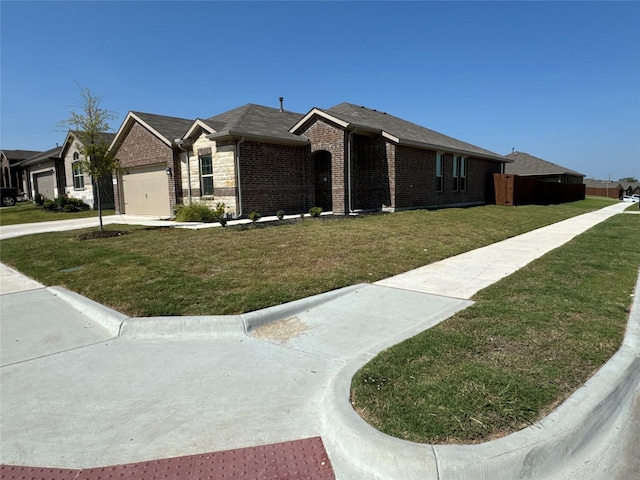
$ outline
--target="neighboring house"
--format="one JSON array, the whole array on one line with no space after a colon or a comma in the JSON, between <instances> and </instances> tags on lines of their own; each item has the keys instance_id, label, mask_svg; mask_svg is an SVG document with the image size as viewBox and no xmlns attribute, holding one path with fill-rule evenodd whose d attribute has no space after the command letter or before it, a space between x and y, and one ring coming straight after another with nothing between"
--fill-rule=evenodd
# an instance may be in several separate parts
<instances>
[{"instance_id":1,"label":"neighboring house","mask_svg":"<svg viewBox=\"0 0 640 480\"><path fill-rule=\"evenodd\" d=\"M64 163L60 157L61 147L58 146L44 152L38 153L22 161L19 165L24 169L23 178L24 190L30 199L34 199L37 195L41 195L45 198L50 199L58 198L64 192L65 180Z\"/></svg>"},{"instance_id":2,"label":"neighboring house","mask_svg":"<svg viewBox=\"0 0 640 480\"><path fill-rule=\"evenodd\" d=\"M1 168L1 174L0 178L2 187L10 187L17 188L22 192L27 191L26 185L23 182L23 177L22 173L23 169L20 163L28 158L40 153L42 153L37 151L23 150L0 150Z\"/></svg>"},{"instance_id":3,"label":"neighboring house","mask_svg":"<svg viewBox=\"0 0 640 480\"><path fill-rule=\"evenodd\" d=\"M69 197L79 199L94 209L98 208L95 182L84 170L81 162L83 158L81 151L82 146L74 131L69 131L65 140L62 146L60 155L64 166L65 180L64 184L65 186L64 193ZM114 208L114 193L112 175L110 174L100 181L101 200L101 208L108 209ZM96 140L110 145L115 137L114 133L101 133Z\"/></svg>"},{"instance_id":4,"label":"neighboring house","mask_svg":"<svg viewBox=\"0 0 640 480\"><path fill-rule=\"evenodd\" d=\"M584 179L584 183L586 188L586 195L601 196L612 198L622 198L624 193L624 189L621 183L616 181L607 181L592 179Z\"/></svg>"},{"instance_id":5,"label":"neighboring house","mask_svg":"<svg viewBox=\"0 0 640 480\"><path fill-rule=\"evenodd\" d=\"M505 174L512 174L524 177L534 177L544 181L558 183L579 184L583 183L584 174L580 173L528 154L516 151L504 156L513 162L505 165Z\"/></svg>"},{"instance_id":6,"label":"neighboring house","mask_svg":"<svg viewBox=\"0 0 640 480\"><path fill-rule=\"evenodd\" d=\"M620 182L621 186L624 191L623 195L628 195L630 196L634 194L640 194L640 182Z\"/></svg>"},{"instance_id":7,"label":"neighboring house","mask_svg":"<svg viewBox=\"0 0 640 480\"><path fill-rule=\"evenodd\" d=\"M294 113L279 109L249 104L207 119L191 120L132 112L127 115L110 148L127 171L120 176L116 189L116 210L122 213L172 216L175 204L193 201L214 205L223 201L229 213L235 216L246 215L254 210L266 215L282 210L288 213L307 212L310 207L318 206L335 214L347 214L359 211L475 205L485 203L488 174L501 172L503 164L511 161L502 156L382 112L350 104L344 103L326 110L315 108L306 114Z\"/></svg>"}]
</instances>

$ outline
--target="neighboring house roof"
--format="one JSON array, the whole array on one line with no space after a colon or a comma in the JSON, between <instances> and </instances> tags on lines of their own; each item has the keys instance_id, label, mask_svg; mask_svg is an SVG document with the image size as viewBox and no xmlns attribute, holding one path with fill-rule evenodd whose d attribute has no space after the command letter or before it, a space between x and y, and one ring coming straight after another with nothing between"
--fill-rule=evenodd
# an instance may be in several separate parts
<instances>
[{"instance_id":1,"label":"neighboring house roof","mask_svg":"<svg viewBox=\"0 0 640 480\"><path fill-rule=\"evenodd\" d=\"M20 165L24 166L28 166L36 164L44 161L51 160L59 159L62 147L57 146L51 149L44 152L40 152L22 161Z\"/></svg>"},{"instance_id":2,"label":"neighboring house roof","mask_svg":"<svg viewBox=\"0 0 640 480\"><path fill-rule=\"evenodd\" d=\"M303 114L252 104L245 105L201 121L201 125L210 127L213 131L208 138L215 140L229 137L233 138L244 137L255 139L270 140L295 144L308 144L308 138L289 132L290 128L303 117Z\"/></svg>"},{"instance_id":3,"label":"neighboring house roof","mask_svg":"<svg viewBox=\"0 0 640 480\"><path fill-rule=\"evenodd\" d=\"M640 188L640 182L620 182L621 186L626 190L627 190L631 189L635 191L635 190Z\"/></svg>"},{"instance_id":4,"label":"neighboring house roof","mask_svg":"<svg viewBox=\"0 0 640 480\"><path fill-rule=\"evenodd\" d=\"M622 188L622 183L615 181L611 181L592 179L584 179L583 182L587 187L598 188Z\"/></svg>"},{"instance_id":5,"label":"neighboring house roof","mask_svg":"<svg viewBox=\"0 0 640 480\"><path fill-rule=\"evenodd\" d=\"M112 149L120 144L124 139L126 135L135 122L139 123L151 132L169 146L173 145L174 140L181 138L192 124L194 120L147 113L130 111L118 131L115 135L110 147Z\"/></svg>"},{"instance_id":6,"label":"neighboring house roof","mask_svg":"<svg viewBox=\"0 0 640 480\"><path fill-rule=\"evenodd\" d=\"M13 165L26 159L42 152L38 151L22 150L1 150L2 154L6 157L10 165Z\"/></svg>"},{"instance_id":7,"label":"neighboring house roof","mask_svg":"<svg viewBox=\"0 0 640 480\"><path fill-rule=\"evenodd\" d=\"M346 103L342 103L326 110L317 108L313 109L291 128L291 132L297 131L314 117L319 116L331 121L351 130L355 129L365 132L373 132L378 133L397 144L429 149L442 150L494 160L506 163L510 161L501 155L445 135L386 113L364 107Z\"/></svg>"},{"instance_id":8,"label":"neighboring house roof","mask_svg":"<svg viewBox=\"0 0 640 480\"><path fill-rule=\"evenodd\" d=\"M81 143L78 137L78 130L70 130L67 134L61 150L60 156L64 157L68 148L72 145L75 140ZM96 140L100 143L105 143L109 145L113 142L116 134L114 133L101 132L96 135Z\"/></svg>"},{"instance_id":9,"label":"neighboring house roof","mask_svg":"<svg viewBox=\"0 0 640 480\"><path fill-rule=\"evenodd\" d=\"M558 165L523 152L516 151L504 156L514 162L505 166L505 173L523 176L536 176L559 175L567 175L584 177L584 174L575 171Z\"/></svg>"}]
</instances>

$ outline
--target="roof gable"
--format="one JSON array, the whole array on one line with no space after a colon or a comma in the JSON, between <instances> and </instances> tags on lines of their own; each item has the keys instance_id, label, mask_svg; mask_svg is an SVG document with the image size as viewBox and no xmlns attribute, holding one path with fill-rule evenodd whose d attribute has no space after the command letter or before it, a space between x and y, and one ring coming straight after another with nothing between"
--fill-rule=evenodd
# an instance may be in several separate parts
<instances>
[{"instance_id":1,"label":"roof gable","mask_svg":"<svg viewBox=\"0 0 640 480\"><path fill-rule=\"evenodd\" d=\"M78 130L70 130L67 135L63 144L61 148L60 156L63 157L65 156L68 150L74 142L82 143L78 137ZM110 145L113 141L116 135L115 133L101 132L96 135L96 140L100 143L104 143Z\"/></svg>"},{"instance_id":2,"label":"roof gable","mask_svg":"<svg viewBox=\"0 0 640 480\"><path fill-rule=\"evenodd\" d=\"M300 131L301 127L317 116L330 120L345 128L352 130L361 130L380 133L384 137L397 144L439 150L443 150L505 162L509 161L502 156L487 150L442 134L386 113L348 103L342 103L326 110L314 108L291 129L292 132Z\"/></svg>"},{"instance_id":3,"label":"roof gable","mask_svg":"<svg viewBox=\"0 0 640 480\"><path fill-rule=\"evenodd\" d=\"M139 123L166 144L171 147L175 139L182 138L193 122L193 119L187 119L140 112L130 111L115 136L111 144L110 149L117 149L124 139L135 122Z\"/></svg>"}]
</instances>

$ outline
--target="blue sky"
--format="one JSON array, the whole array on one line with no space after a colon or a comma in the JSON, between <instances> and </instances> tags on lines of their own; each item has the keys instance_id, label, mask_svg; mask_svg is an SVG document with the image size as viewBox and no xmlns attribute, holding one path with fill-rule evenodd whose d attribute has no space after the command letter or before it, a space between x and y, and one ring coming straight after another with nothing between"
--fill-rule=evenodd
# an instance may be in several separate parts
<instances>
[{"instance_id":1,"label":"blue sky","mask_svg":"<svg viewBox=\"0 0 640 480\"><path fill-rule=\"evenodd\" d=\"M80 85L103 97L102 106L118 114L111 128L116 131L129 110L189 118L206 118L248 103L279 107L278 97L284 96L286 110L305 113L314 107L327 108L346 101L376 109L504 155L514 148L599 179L640 176L640 2L177 2L173 1L43 2L1 0L0 147L4 149L46 150L64 141L65 135L54 127L77 102Z\"/></svg>"}]
</instances>

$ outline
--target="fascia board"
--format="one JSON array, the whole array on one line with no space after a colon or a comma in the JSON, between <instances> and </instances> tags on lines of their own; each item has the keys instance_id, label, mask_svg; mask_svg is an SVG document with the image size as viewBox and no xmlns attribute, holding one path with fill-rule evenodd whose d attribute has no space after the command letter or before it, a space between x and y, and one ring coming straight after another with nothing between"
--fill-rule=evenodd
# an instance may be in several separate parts
<instances>
[{"instance_id":1,"label":"fascia board","mask_svg":"<svg viewBox=\"0 0 640 480\"><path fill-rule=\"evenodd\" d=\"M216 131L200 119L196 119L192 125L189 129L183 136L182 138L183 140L188 138L195 132L197 128L202 128L202 130L206 131L210 134L216 133Z\"/></svg>"},{"instance_id":2,"label":"fascia board","mask_svg":"<svg viewBox=\"0 0 640 480\"><path fill-rule=\"evenodd\" d=\"M349 127L349 123L341 120L331 115L316 108L314 108L299 121L288 131L291 133L295 133L295 131L316 115L333 122L345 128Z\"/></svg>"},{"instance_id":3,"label":"fascia board","mask_svg":"<svg viewBox=\"0 0 640 480\"><path fill-rule=\"evenodd\" d=\"M440 145L418 142L402 139L397 139L396 142L400 145L446 152L461 154L477 158L482 158L505 163L513 163L513 160L501 157L478 153L462 149L457 149ZM383 136L391 139L396 138L383 131Z\"/></svg>"},{"instance_id":4,"label":"fascia board","mask_svg":"<svg viewBox=\"0 0 640 480\"><path fill-rule=\"evenodd\" d=\"M65 155L67 150L74 142L78 141L75 135L70 131L68 131L68 132L63 143L63 145L60 154L60 158L64 158Z\"/></svg>"},{"instance_id":5,"label":"fascia board","mask_svg":"<svg viewBox=\"0 0 640 480\"><path fill-rule=\"evenodd\" d=\"M120 137L125 134L125 132L129 129L131 124L137 119L139 121L132 112L128 112L128 113L117 132L109 147L109 151L113 150L115 146L121 142Z\"/></svg>"},{"instance_id":6,"label":"fascia board","mask_svg":"<svg viewBox=\"0 0 640 480\"><path fill-rule=\"evenodd\" d=\"M309 141L307 137L302 137L298 140L292 139L284 139L277 137L272 137L256 135L249 133L236 132L226 130L228 131L216 132L205 136L210 140L233 139L239 139L244 138L248 140L252 140L261 141L267 143L294 145L308 145Z\"/></svg>"},{"instance_id":7,"label":"fascia board","mask_svg":"<svg viewBox=\"0 0 640 480\"><path fill-rule=\"evenodd\" d=\"M161 134L153 128L132 112L129 112L121 128L117 133L109 148L110 150L115 144L122 131L127 129L124 128L128 123L131 124L136 121L142 125L154 135L166 144L167 146L172 147L172 140L168 139Z\"/></svg>"}]
</instances>

